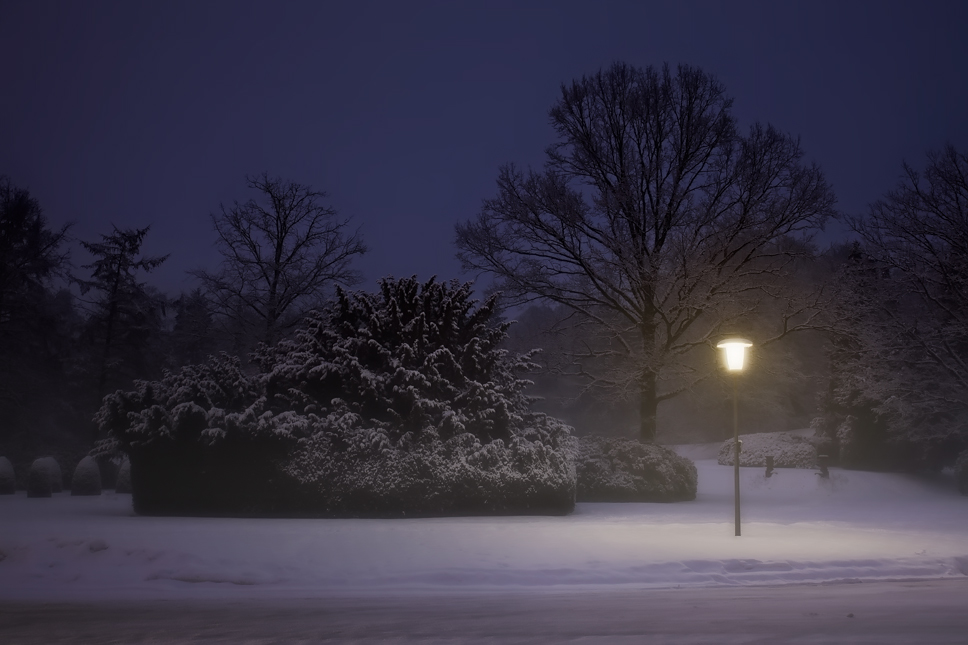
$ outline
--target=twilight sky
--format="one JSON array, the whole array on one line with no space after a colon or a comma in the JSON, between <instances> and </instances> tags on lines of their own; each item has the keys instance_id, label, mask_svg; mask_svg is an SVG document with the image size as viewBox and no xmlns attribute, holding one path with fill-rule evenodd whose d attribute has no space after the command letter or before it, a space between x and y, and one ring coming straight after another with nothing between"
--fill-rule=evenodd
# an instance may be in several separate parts
<instances>
[{"instance_id":1,"label":"twilight sky","mask_svg":"<svg viewBox=\"0 0 968 645\"><path fill-rule=\"evenodd\" d=\"M546 117L562 84L621 60L637 66L689 63L717 75L726 86L742 128L758 119L800 136L808 157L822 165L845 213L858 213L894 185L904 160L921 167L925 151L949 142L968 150L968 2L596 2L560 1L418 2L94 1L0 0L0 60L5 61L0 103L0 172L35 195L52 223L75 221L74 237L92 241L111 228L152 226L145 251L172 256L149 281L174 295L195 285L184 271L216 264L209 216L220 204L249 199L244 176L264 171L329 192L329 203L360 226L370 251L359 263L369 289L380 275L461 277L452 242L454 224L475 215L483 198L493 196L499 164L540 165L553 136ZM74 265L86 264L88 256L76 249Z\"/></svg>"}]
</instances>

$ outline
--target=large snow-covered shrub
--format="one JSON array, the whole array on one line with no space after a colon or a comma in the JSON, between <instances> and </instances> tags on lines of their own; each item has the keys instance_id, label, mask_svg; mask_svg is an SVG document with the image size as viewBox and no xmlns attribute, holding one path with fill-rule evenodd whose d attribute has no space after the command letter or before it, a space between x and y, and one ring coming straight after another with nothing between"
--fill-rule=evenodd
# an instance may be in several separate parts
<instances>
[{"instance_id":1,"label":"large snow-covered shrub","mask_svg":"<svg viewBox=\"0 0 968 645\"><path fill-rule=\"evenodd\" d=\"M387 447L379 437L374 444L367 444L366 436L375 437L364 430L343 450L335 450L332 435L318 434L298 453L288 471L307 486L319 509L336 514L410 514L432 515L460 513L564 513L572 510L575 499L575 470L566 455L539 441L517 438L507 445L500 439L485 443L467 432L442 442L432 431L417 444Z\"/></svg>"},{"instance_id":2,"label":"large snow-covered shrub","mask_svg":"<svg viewBox=\"0 0 968 645\"><path fill-rule=\"evenodd\" d=\"M817 464L817 450L808 439L795 434L784 432L775 432L741 436L740 467L765 467L767 456L774 457L774 466L782 468L814 468ZM727 439L719 450L718 461L719 465L734 465L734 443L732 439Z\"/></svg>"},{"instance_id":3,"label":"large snow-covered shrub","mask_svg":"<svg viewBox=\"0 0 968 645\"><path fill-rule=\"evenodd\" d=\"M74 471L71 484L71 492L72 496L87 496L100 495L102 491L100 469L94 457L88 455L80 461Z\"/></svg>"},{"instance_id":4,"label":"large snow-covered shrub","mask_svg":"<svg viewBox=\"0 0 968 645\"><path fill-rule=\"evenodd\" d=\"M297 337L259 355L262 374L247 375L236 360L223 356L152 383L138 383L136 391L107 396L97 419L130 458L135 509L141 512L301 513L326 515L569 512L574 504L575 472L564 445L570 429L552 418L531 411L521 374L532 366L527 356L511 357L498 347L508 326L493 324L494 299L475 308L469 284L382 280L379 293L338 291L336 302L323 311L313 313Z\"/></svg>"},{"instance_id":5,"label":"large snow-covered shrub","mask_svg":"<svg viewBox=\"0 0 968 645\"><path fill-rule=\"evenodd\" d=\"M12 464L9 459L4 456L0 456L0 494L14 494L16 491L16 481L15 472Z\"/></svg>"},{"instance_id":6,"label":"large snow-covered shrub","mask_svg":"<svg viewBox=\"0 0 968 645\"><path fill-rule=\"evenodd\" d=\"M628 439L597 437L581 437L574 448L578 480L577 501L600 502L671 502L695 500L697 490L697 471L693 462L664 447Z\"/></svg>"},{"instance_id":7,"label":"large snow-covered shrub","mask_svg":"<svg viewBox=\"0 0 968 645\"><path fill-rule=\"evenodd\" d=\"M334 511L400 511L424 513L542 511L567 512L573 508L575 474L563 446L569 430L554 419L531 411L522 374L533 367L527 356L510 357L498 346L506 335L507 324L492 325L494 298L475 309L470 284L428 282L422 285L413 278L382 281L378 294L340 292L332 308L311 317L307 328L295 341L282 346L269 371L268 390L273 401L313 421L313 437L302 442L287 472L320 493L322 505Z\"/></svg>"},{"instance_id":8,"label":"large snow-covered shrub","mask_svg":"<svg viewBox=\"0 0 968 645\"><path fill-rule=\"evenodd\" d=\"M50 462L44 458L40 458L32 462L27 479L27 497L37 498L51 497L53 491L52 482L52 476Z\"/></svg>"}]
</instances>

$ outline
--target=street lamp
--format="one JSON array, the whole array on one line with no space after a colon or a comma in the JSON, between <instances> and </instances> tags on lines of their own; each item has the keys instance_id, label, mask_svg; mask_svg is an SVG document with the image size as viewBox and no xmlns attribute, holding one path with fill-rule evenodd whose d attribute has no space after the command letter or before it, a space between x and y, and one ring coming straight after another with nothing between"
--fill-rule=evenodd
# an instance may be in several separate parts
<instances>
[{"instance_id":1,"label":"street lamp","mask_svg":"<svg viewBox=\"0 0 968 645\"><path fill-rule=\"evenodd\" d=\"M740 481L739 477L740 445L738 437L738 379L733 377L733 418L734 440L734 491L735 513L735 536L741 536L740 509ZM727 338L717 343L717 348L724 350L727 371L738 376L744 367L746 349L752 346L751 341L741 338Z\"/></svg>"}]
</instances>

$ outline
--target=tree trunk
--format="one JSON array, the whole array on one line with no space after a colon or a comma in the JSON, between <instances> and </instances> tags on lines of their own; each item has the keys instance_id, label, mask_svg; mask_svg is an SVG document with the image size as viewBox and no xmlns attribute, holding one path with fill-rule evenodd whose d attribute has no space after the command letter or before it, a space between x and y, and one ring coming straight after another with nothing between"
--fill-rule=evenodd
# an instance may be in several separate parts
<instances>
[{"instance_id":1,"label":"tree trunk","mask_svg":"<svg viewBox=\"0 0 968 645\"><path fill-rule=\"evenodd\" d=\"M277 225L276 242L274 261L272 269L272 278L269 285L269 290L266 308L266 325L264 342L268 347L275 344L276 327L280 314L278 297L280 280L282 279L282 271L285 234ZM277 222L279 217L277 213Z\"/></svg>"},{"instance_id":2,"label":"tree trunk","mask_svg":"<svg viewBox=\"0 0 968 645\"><path fill-rule=\"evenodd\" d=\"M118 316L118 294L120 287L120 276L121 268L119 259L119 266L114 278L110 295L109 305L106 325L104 346L99 376L97 396L99 400L103 398L106 393L108 376L108 365L114 341L114 330L116 319Z\"/></svg>"},{"instance_id":3,"label":"tree trunk","mask_svg":"<svg viewBox=\"0 0 968 645\"><path fill-rule=\"evenodd\" d=\"M657 428L657 382L656 373L652 365L655 348L655 325L650 321L641 324L640 329L644 352L644 365L639 379L640 395L640 434L639 438L642 443L655 443Z\"/></svg>"},{"instance_id":4,"label":"tree trunk","mask_svg":"<svg viewBox=\"0 0 968 645\"><path fill-rule=\"evenodd\" d=\"M648 370L643 372L640 382L640 442L645 443L655 443L657 427L656 417L657 413L656 379L654 372Z\"/></svg>"}]
</instances>

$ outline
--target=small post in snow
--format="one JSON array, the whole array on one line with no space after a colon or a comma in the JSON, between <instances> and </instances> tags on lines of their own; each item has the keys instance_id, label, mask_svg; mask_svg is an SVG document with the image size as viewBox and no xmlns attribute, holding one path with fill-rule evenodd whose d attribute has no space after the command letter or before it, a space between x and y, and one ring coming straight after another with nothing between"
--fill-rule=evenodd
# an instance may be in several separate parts
<instances>
[{"instance_id":1,"label":"small post in snow","mask_svg":"<svg viewBox=\"0 0 968 645\"><path fill-rule=\"evenodd\" d=\"M820 471L816 474L824 479L829 478L828 463L829 465L829 456L825 454L819 454L817 460L817 464Z\"/></svg>"}]
</instances>

